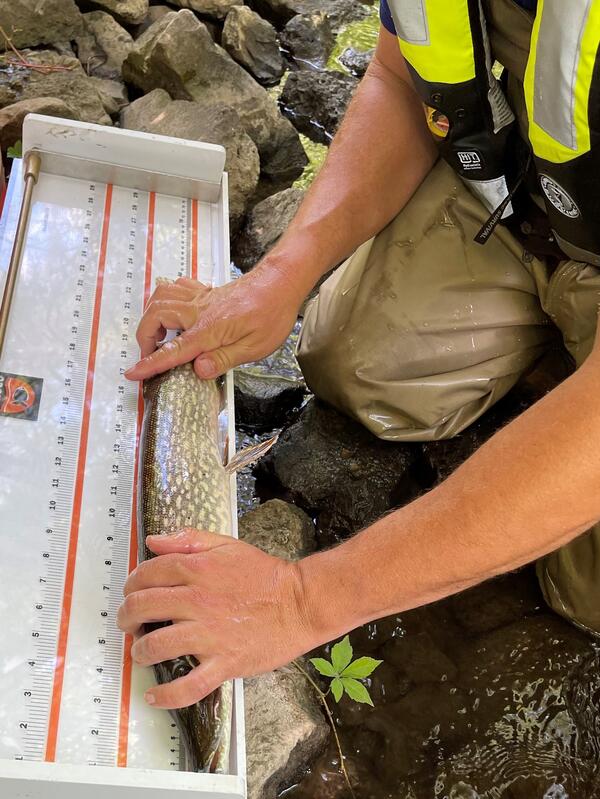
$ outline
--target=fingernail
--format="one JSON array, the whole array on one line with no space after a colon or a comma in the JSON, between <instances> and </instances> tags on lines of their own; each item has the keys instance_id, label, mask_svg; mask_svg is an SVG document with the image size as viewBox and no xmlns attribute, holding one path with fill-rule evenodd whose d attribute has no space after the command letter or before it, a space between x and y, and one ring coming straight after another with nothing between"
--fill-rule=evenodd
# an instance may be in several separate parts
<instances>
[{"instance_id":1,"label":"fingernail","mask_svg":"<svg viewBox=\"0 0 600 799\"><path fill-rule=\"evenodd\" d=\"M213 362L209 359L203 359L198 361L196 366L197 374L201 377L210 377L214 374L215 368Z\"/></svg>"},{"instance_id":2,"label":"fingernail","mask_svg":"<svg viewBox=\"0 0 600 799\"><path fill-rule=\"evenodd\" d=\"M151 705L155 703L155 697L151 692L147 692L144 694L144 698L147 704Z\"/></svg>"}]
</instances>

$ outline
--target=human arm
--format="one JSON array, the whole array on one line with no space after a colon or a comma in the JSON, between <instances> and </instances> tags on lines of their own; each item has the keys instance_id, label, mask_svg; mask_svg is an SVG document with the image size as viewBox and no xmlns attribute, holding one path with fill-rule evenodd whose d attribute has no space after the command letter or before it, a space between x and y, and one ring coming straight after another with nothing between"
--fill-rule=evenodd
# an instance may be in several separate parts
<instances>
[{"instance_id":1,"label":"human arm","mask_svg":"<svg viewBox=\"0 0 600 799\"><path fill-rule=\"evenodd\" d=\"M265 357L284 341L296 319L302 303L319 278L387 224L402 209L435 161L435 148L428 132L421 104L415 92L395 37L382 27L375 56L359 86L322 167L289 228L274 247L251 272L230 284L210 290L197 283L195 292L187 280L187 294L172 286L161 286L152 297L137 334L143 360L126 374L130 379L141 379L193 359L199 376L214 377L237 364ZM186 331L175 340L156 350L160 334L171 326Z\"/></svg>"},{"instance_id":2,"label":"human arm","mask_svg":"<svg viewBox=\"0 0 600 799\"><path fill-rule=\"evenodd\" d=\"M576 373L490 439L442 484L403 508L388 515L343 544L293 564L272 558L245 544L190 530L177 540L166 537L152 544L155 552L168 554L147 563L127 583L128 597L119 620L130 633L138 630L140 623L151 620L163 603L162 586L192 585L196 600L170 587L166 618L194 619L181 636L170 634L177 645L202 656L204 664L180 680L153 690L157 706L175 706L196 700L227 678L267 671L368 621L438 600L537 558L572 540L600 518L600 347L597 343L593 353ZM169 645L148 648L143 636L135 645L134 658L146 665L173 655ZM159 592L144 595L149 585Z\"/></svg>"}]
</instances>

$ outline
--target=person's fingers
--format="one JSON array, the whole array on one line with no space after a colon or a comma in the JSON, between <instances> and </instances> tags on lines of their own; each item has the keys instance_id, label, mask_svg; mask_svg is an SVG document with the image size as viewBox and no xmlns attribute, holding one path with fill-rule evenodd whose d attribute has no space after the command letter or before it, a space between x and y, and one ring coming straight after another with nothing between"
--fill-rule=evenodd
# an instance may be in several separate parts
<instances>
[{"instance_id":1,"label":"person's fingers","mask_svg":"<svg viewBox=\"0 0 600 799\"><path fill-rule=\"evenodd\" d=\"M205 352L195 358L194 363L194 369L199 378L206 379L212 379L221 376L231 369L241 364L246 363L259 357L254 354L244 339L228 345L223 346L211 351Z\"/></svg>"},{"instance_id":2,"label":"person's fingers","mask_svg":"<svg viewBox=\"0 0 600 799\"><path fill-rule=\"evenodd\" d=\"M197 702L209 695L228 679L228 675L224 673L221 663L216 658L206 660L187 674L171 682L154 687L148 690L145 695L146 701L153 706L168 709L174 709L188 706Z\"/></svg>"},{"instance_id":3,"label":"person's fingers","mask_svg":"<svg viewBox=\"0 0 600 799\"><path fill-rule=\"evenodd\" d=\"M190 579L193 575L192 568L188 563L186 555L173 553L141 562L129 575L124 585L124 595L127 596L132 593L146 589L185 585L194 581ZM198 562L195 558L194 568L198 570Z\"/></svg>"},{"instance_id":4,"label":"person's fingers","mask_svg":"<svg viewBox=\"0 0 600 799\"><path fill-rule=\"evenodd\" d=\"M154 301L171 300L192 300L196 293L189 287L172 283L160 283L155 289L148 299L145 307L148 308Z\"/></svg>"},{"instance_id":5,"label":"person's fingers","mask_svg":"<svg viewBox=\"0 0 600 799\"><path fill-rule=\"evenodd\" d=\"M175 282L176 285L185 289L193 291L196 296L209 292L213 287L191 278L185 277L180 277Z\"/></svg>"},{"instance_id":6,"label":"person's fingers","mask_svg":"<svg viewBox=\"0 0 600 799\"><path fill-rule=\"evenodd\" d=\"M198 630L197 623L183 621L154 630L143 635L134 642L131 649L132 660L142 666L150 666L168 660L189 655L198 645L192 646L191 640L193 632Z\"/></svg>"},{"instance_id":7,"label":"person's fingers","mask_svg":"<svg viewBox=\"0 0 600 799\"><path fill-rule=\"evenodd\" d=\"M154 622L181 620L190 618L190 610L198 596L198 592L186 586L176 586L174 587L150 588L129 593L120 607L117 616L117 624L122 631L133 635L137 632L142 624Z\"/></svg>"},{"instance_id":8,"label":"person's fingers","mask_svg":"<svg viewBox=\"0 0 600 799\"><path fill-rule=\"evenodd\" d=\"M200 348L193 330L185 332L170 341L164 343L161 347L142 359L132 367L125 372L125 377L131 380L142 380L164 372L178 365L190 362L198 353Z\"/></svg>"},{"instance_id":9,"label":"person's fingers","mask_svg":"<svg viewBox=\"0 0 600 799\"><path fill-rule=\"evenodd\" d=\"M185 528L178 533L166 535L151 535L146 537L146 544L152 553L159 555L181 553L181 554L205 552L232 542L232 537L206 531L202 531L191 528Z\"/></svg>"},{"instance_id":10,"label":"person's fingers","mask_svg":"<svg viewBox=\"0 0 600 799\"><path fill-rule=\"evenodd\" d=\"M158 343L164 336L164 330L187 330L197 321L197 308L189 302L178 300L157 300L148 306L139 324L136 335L137 340L140 347L142 358L146 357L154 351Z\"/></svg>"}]
</instances>

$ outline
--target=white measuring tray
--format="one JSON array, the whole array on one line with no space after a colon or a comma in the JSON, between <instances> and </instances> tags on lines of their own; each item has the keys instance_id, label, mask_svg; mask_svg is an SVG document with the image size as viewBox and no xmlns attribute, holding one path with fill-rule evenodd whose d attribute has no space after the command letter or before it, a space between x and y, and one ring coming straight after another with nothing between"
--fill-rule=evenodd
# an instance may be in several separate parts
<instances>
[{"instance_id":1,"label":"white measuring tray","mask_svg":"<svg viewBox=\"0 0 600 799\"><path fill-rule=\"evenodd\" d=\"M136 563L136 478L142 406L139 386L124 379L123 371L137 360L136 326L157 277L191 276L216 285L229 279L227 180L221 147L32 115L25 119L23 149L41 154L41 177L34 190L29 225L0 368L0 534L3 548L0 563L0 796L5 799L79 799L83 791L88 799L127 799L135 794L151 799L180 796L184 790L207 799L243 799L246 791L242 684L236 682L230 774L192 774L179 771L179 737L168 713L145 705L142 692L153 682L153 671L133 666L129 653L131 641L118 631L115 620L127 574ZM0 225L0 291L5 279L23 190L22 165L15 161ZM224 447L234 448L233 389L230 375L224 389ZM235 477L231 479L232 517L236 519Z\"/></svg>"}]
</instances>

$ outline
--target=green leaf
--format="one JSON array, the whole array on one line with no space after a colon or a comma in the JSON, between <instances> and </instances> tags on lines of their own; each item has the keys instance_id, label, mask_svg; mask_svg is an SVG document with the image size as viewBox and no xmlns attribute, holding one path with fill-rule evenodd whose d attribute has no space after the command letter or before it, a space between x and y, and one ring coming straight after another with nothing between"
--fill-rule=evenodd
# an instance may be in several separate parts
<instances>
[{"instance_id":1,"label":"green leaf","mask_svg":"<svg viewBox=\"0 0 600 799\"><path fill-rule=\"evenodd\" d=\"M352 678L363 679L371 675L372 673L383 661L374 659L370 657L361 657L346 667L340 676Z\"/></svg>"},{"instance_id":2,"label":"green leaf","mask_svg":"<svg viewBox=\"0 0 600 799\"><path fill-rule=\"evenodd\" d=\"M8 147L7 152L7 156L10 158L22 158L22 141L18 140L14 145Z\"/></svg>"},{"instance_id":3,"label":"green leaf","mask_svg":"<svg viewBox=\"0 0 600 799\"><path fill-rule=\"evenodd\" d=\"M328 661L322 658L314 658L310 659L311 663L320 674L327 677L336 677L336 672L332 664Z\"/></svg>"},{"instance_id":4,"label":"green leaf","mask_svg":"<svg viewBox=\"0 0 600 799\"><path fill-rule=\"evenodd\" d=\"M344 691L344 687L342 681L338 676L332 680L331 685L331 690L336 702L339 702L342 696Z\"/></svg>"},{"instance_id":5,"label":"green leaf","mask_svg":"<svg viewBox=\"0 0 600 799\"><path fill-rule=\"evenodd\" d=\"M331 661L336 673L341 674L350 663L353 655L353 649L350 643L348 634L346 635L342 641L334 645L331 651Z\"/></svg>"},{"instance_id":6,"label":"green leaf","mask_svg":"<svg viewBox=\"0 0 600 799\"><path fill-rule=\"evenodd\" d=\"M373 706L373 703L369 694L366 688L362 683L355 679L346 677L342 677L341 680L343 687L347 695L356 702L368 704Z\"/></svg>"}]
</instances>

